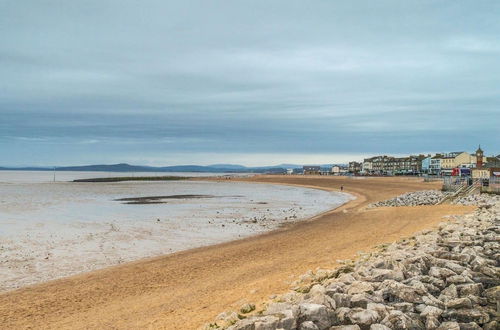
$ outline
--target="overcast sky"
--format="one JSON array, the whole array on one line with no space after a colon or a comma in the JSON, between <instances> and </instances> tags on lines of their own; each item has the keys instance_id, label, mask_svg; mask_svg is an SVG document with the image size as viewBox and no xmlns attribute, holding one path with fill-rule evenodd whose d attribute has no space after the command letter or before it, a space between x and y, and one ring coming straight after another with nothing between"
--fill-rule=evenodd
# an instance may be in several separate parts
<instances>
[{"instance_id":1,"label":"overcast sky","mask_svg":"<svg viewBox=\"0 0 500 330\"><path fill-rule=\"evenodd\" d=\"M464 150L472 152L480 142L487 154L500 153L500 1L254 1L123 1L86 1L0 0L0 165L59 165L124 162L153 165L236 163L247 165L267 165L287 162L302 163L334 163L376 154L400 154Z\"/></svg>"}]
</instances>

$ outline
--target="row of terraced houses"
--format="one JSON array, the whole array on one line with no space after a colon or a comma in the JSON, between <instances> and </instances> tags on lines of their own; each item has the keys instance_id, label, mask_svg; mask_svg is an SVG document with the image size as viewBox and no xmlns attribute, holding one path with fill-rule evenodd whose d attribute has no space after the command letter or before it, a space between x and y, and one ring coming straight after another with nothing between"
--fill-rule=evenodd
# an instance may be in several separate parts
<instances>
[{"instance_id":1,"label":"row of terraced houses","mask_svg":"<svg viewBox=\"0 0 500 330\"><path fill-rule=\"evenodd\" d=\"M478 176L500 176L500 155L488 157L484 155L483 151L480 146L475 153L469 153L465 151L435 154L436 155L412 155L404 157L394 157L385 155L368 158L361 162L349 162L348 171L353 174L370 175L418 175L423 174L444 176L445 175L472 175L473 171Z\"/></svg>"}]
</instances>

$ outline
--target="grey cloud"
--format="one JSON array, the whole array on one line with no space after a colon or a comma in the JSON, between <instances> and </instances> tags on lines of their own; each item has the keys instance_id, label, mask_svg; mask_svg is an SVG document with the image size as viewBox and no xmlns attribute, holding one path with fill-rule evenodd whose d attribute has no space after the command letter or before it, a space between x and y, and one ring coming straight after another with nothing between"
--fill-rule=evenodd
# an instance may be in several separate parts
<instances>
[{"instance_id":1,"label":"grey cloud","mask_svg":"<svg viewBox=\"0 0 500 330\"><path fill-rule=\"evenodd\" d=\"M62 1L0 2L0 146L2 151L24 163L29 162L27 150L39 148L36 161L41 162L57 159L63 162L89 156L128 161L122 157L140 158L142 154L204 152L260 153L267 152L332 154L339 153L397 153L468 148L480 142L492 152L498 153L500 142L497 126L500 122L498 88L500 84L499 35L500 3L495 1L453 2L420 1L411 3L398 1L313 2L291 1L143 1ZM59 143L68 146L60 150L52 146Z\"/></svg>"}]
</instances>

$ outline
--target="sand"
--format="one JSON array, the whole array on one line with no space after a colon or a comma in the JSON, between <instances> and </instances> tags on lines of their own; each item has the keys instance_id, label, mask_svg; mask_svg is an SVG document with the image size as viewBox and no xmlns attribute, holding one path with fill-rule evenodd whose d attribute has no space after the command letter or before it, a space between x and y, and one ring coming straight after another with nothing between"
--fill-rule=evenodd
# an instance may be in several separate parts
<instances>
[{"instance_id":1,"label":"sand","mask_svg":"<svg viewBox=\"0 0 500 330\"><path fill-rule=\"evenodd\" d=\"M439 188L439 183L424 183L417 179L395 178L374 178L352 179L340 177L260 176L241 180L254 182L292 184L336 191L342 184L347 192L357 195L357 199L335 210L269 233L232 242L180 252L166 256L143 260L37 285L6 293L0 295L0 324L7 329L35 328L40 329L108 329L120 328L125 329L194 329L211 320L220 312L237 308L246 301L259 302L266 300L270 294L284 292L299 275L317 267L335 267L336 260L355 257L359 251L369 251L379 244L394 241L435 225L444 220L446 216L471 212L473 207L451 205L366 209L369 203L385 199L410 191Z\"/></svg>"}]
</instances>

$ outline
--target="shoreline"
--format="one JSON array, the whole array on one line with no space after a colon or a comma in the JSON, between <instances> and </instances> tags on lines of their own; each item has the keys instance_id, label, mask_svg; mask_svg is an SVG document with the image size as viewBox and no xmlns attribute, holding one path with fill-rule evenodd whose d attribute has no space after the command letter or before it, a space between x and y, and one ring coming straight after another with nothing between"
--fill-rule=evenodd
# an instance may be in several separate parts
<instances>
[{"instance_id":1,"label":"shoreline","mask_svg":"<svg viewBox=\"0 0 500 330\"><path fill-rule=\"evenodd\" d=\"M11 305L10 311L0 310L0 315L7 327L24 327L33 324L42 324L44 328L97 328L105 324L112 324L119 328L129 328L131 324L161 328L193 328L213 319L216 312L229 309L250 293L250 298L256 301L264 301L268 294L282 291L290 286L282 280L316 266L333 266L331 253L340 259L351 256L360 249L370 249L377 242L397 239L440 222L443 215L468 213L472 207L413 207L396 210L385 210L381 212L363 211L363 206L378 196L382 199L408 191L430 189L436 185L405 179L406 186L402 185L400 180L381 180L385 188L369 179L352 181L346 179L304 178L292 178L268 176L231 180L294 185L334 191L339 182L348 183L346 193L357 194L358 198L335 209L279 229L243 239L141 260L0 294L0 305ZM373 233L359 232L358 228L366 228L371 217L384 226L373 227ZM399 224L396 228L388 228L386 221L394 217ZM237 283L237 289L230 290L231 282ZM22 317L27 310L31 311L31 317ZM120 310L124 308L131 312L124 314ZM325 259L325 252L330 257L328 263ZM423 220L418 223L412 223L413 219ZM57 291L53 296L46 292ZM332 246L323 246L328 241ZM84 302L93 301L90 306ZM353 236L346 240L344 236Z\"/></svg>"}]
</instances>

